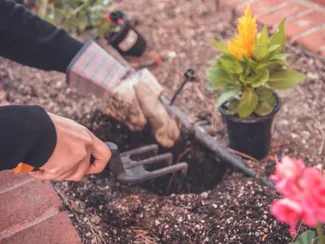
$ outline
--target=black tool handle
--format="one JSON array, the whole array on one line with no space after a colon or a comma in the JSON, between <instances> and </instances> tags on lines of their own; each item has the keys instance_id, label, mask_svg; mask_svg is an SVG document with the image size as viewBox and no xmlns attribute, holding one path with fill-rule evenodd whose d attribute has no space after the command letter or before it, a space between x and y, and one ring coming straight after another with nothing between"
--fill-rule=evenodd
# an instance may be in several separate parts
<instances>
[{"instance_id":1,"label":"black tool handle","mask_svg":"<svg viewBox=\"0 0 325 244\"><path fill-rule=\"evenodd\" d=\"M111 157L110 161L112 161L119 160L120 158L120 153L118 147L115 143L109 142L105 142L106 146L108 147L111 152ZM91 164L93 164L95 160L95 159L91 154Z\"/></svg>"}]
</instances>

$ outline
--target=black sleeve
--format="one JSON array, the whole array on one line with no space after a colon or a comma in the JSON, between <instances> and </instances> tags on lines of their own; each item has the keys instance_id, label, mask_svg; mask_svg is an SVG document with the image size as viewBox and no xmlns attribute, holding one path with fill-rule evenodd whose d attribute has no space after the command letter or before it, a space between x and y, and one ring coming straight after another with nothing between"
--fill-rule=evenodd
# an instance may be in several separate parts
<instances>
[{"instance_id":1,"label":"black sleeve","mask_svg":"<svg viewBox=\"0 0 325 244\"><path fill-rule=\"evenodd\" d=\"M0 107L0 170L11 169L15 168L19 162L26 163L35 167L39 167L48 161L54 150L57 140L55 127L52 121L44 109L38 106L29 106L12 105Z\"/></svg>"},{"instance_id":2,"label":"black sleeve","mask_svg":"<svg viewBox=\"0 0 325 244\"><path fill-rule=\"evenodd\" d=\"M62 29L59 29L29 11L22 5L18 4L12 0L0 0L0 56L7 58L22 64L28 66L45 70L53 70L61 72L65 72L69 64L72 59L84 44L73 38L66 32Z\"/></svg>"}]
</instances>

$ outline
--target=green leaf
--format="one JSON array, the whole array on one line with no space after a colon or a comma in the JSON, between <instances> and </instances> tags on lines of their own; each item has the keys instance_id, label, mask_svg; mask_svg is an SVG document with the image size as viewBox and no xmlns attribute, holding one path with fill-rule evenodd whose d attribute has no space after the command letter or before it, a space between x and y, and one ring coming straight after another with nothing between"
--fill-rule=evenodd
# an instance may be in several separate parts
<instances>
[{"instance_id":1,"label":"green leaf","mask_svg":"<svg viewBox=\"0 0 325 244\"><path fill-rule=\"evenodd\" d=\"M88 18L86 15L80 15L77 19L77 24L76 22L79 31L82 32L87 28L89 19Z\"/></svg>"},{"instance_id":2,"label":"green leaf","mask_svg":"<svg viewBox=\"0 0 325 244\"><path fill-rule=\"evenodd\" d=\"M218 55L218 56L214 58L209 61L208 60L208 64L211 66L214 66L219 65L219 59L224 55L220 54L222 55Z\"/></svg>"},{"instance_id":3,"label":"green leaf","mask_svg":"<svg viewBox=\"0 0 325 244\"><path fill-rule=\"evenodd\" d=\"M266 84L269 79L269 70L267 69L263 69L261 70L260 71L258 77L252 81L252 86L255 88L263 85Z\"/></svg>"},{"instance_id":4,"label":"green leaf","mask_svg":"<svg viewBox=\"0 0 325 244\"><path fill-rule=\"evenodd\" d=\"M256 94L258 95L259 101L266 101L274 95L274 93L272 89L265 87L260 87L256 89Z\"/></svg>"},{"instance_id":5,"label":"green leaf","mask_svg":"<svg viewBox=\"0 0 325 244\"><path fill-rule=\"evenodd\" d=\"M296 86L299 82L303 81L306 77L304 74L298 72L293 70L285 69L286 70L281 70L271 75L268 81L268 84L271 88L276 89L282 90L284 89L288 89Z\"/></svg>"},{"instance_id":6,"label":"green leaf","mask_svg":"<svg viewBox=\"0 0 325 244\"><path fill-rule=\"evenodd\" d=\"M205 85L205 88L208 90L213 91L218 90L218 88L214 86L211 82L207 82Z\"/></svg>"},{"instance_id":7,"label":"green leaf","mask_svg":"<svg viewBox=\"0 0 325 244\"><path fill-rule=\"evenodd\" d=\"M256 71L257 65L257 63L251 59L245 56L244 57L243 59L244 63L244 70L243 74L244 76L248 76L253 68L254 71L255 69Z\"/></svg>"},{"instance_id":8,"label":"green leaf","mask_svg":"<svg viewBox=\"0 0 325 244\"><path fill-rule=\"evenodd\" d=\"M315 233L316 232L312 231L308 230L308 231L303 232L298 238L295 242L290 242L293 244L312 244L314 243Z\"/></svg>"},{"instance_id":9,"label":"green leaf","mask_svg":"<svg viewBox=\"0 0 325 244\"><path fill-rule=\"evenodd\" d=\"M219 68L210 68L206 69L206 75L211 84L214 86L214 89L224 89L230 85L235 83L235 80L225 71Z\"/></svg>"},{"instance_id":10,"label":"green leaf","mask_svg":"<svg viewBox=\"0 0 325 244\"><path fill-rule=\"evenodd\" d=\"M281 46L282 45L274 45L269 47L269 51L270 53L280 50Z\"/></svg>"},{"instance_id":11,"label":"green leaf","mask_svg":"<svg viewBox=\"0 0 325 244\"><path fill-rule=\"evenodd\" d=\"M239 76L239 80L244 83L245 83L247 79L247 77L242 74Z\"/></svg>"},{"instance_id":12,"label":"green leaf","mask_svg":"<svg viewBox=\"0 0 325 244\"><path fill-rule=\"evenodd\" d=\"M229 73L236 74L242 73L244 69L243 64L235 58L233 57L223 55L223 56L219 58L219 61L224 70L225 70Z\"/></svg>"},{"instance_id":13,"label":"green leaf","mask_svg":"<svg viewBox=\"0 0 325 244\"><path fill-rule=\"evenodd\" d=\"M245 89L242 96L237 108L238 114L240 118L248 118L255 110L257 106L258 102L258 97L254 90L255 89Z\"/></svg>"},{"instance_id":14,"label":"green leaf","mask_svg":"<svg viewBox=\"0 0 325 244\"><path fill-rule=\"evenodd\" d=\"M262 70L266 68L269 68L267 67L271 64L268 62L266 63L261 63L257 66L256 71L258 71Z\"/></svg>"},{"instance_id":15,"label":"green leaf","mask_svg":"<svg viewBox=\"0 0 325 244\"><path fill-rule=\"evenodd\" d=\"M275 94L274 94L273 90L265 87L260 87L256 89L256 93L258 97L258 101L259 101L256 109L255 112L257 114L260 116L264 116L269 114L273 111L276 104L277 103Z\"/></svg>"},{"instance_id":16,"label":"green leaf","mask_svg":"<svg viewBox=\"0 0 325 244\"><path fill-rule=\"evenodd\" d=\"M273 60L286 60L289 55L289 54L288 54L279 53L274 55L270 58L271 62Z\"/></svg>"},{"instance_id":17,"label":"green leaf","mask_svg":"<svg viewBox=\"0 0 325 244\"><path fill-rule=\"evenodd\" d=\"M229 51L227 46L223 43L217 41L213 39L209 40L210 44L216 48L220 51L226 53L230 52Z\"/></svg>"},{"instance_id":18,"label":"green leaf","mask_svg":"<svg viewBox=\"0 0 325 244\"><path fill-rule=\"evenodd\" d=\"M278 72L283 70L283 66L282 64L274 63L269 63L268 69L270 74L274 74Z\"/></svg>"},{"instance_id":19,"label":"green leaf","mask_svg":"<svg viewBox=\"0 0 325 244\"><path fill-rule=\"evenodd\" d=\"M237 113L237 109L239 102L239 100L235 99L233 99L229 101L229 105L227 107L227 111L229 115L236 115Z\"/></svg>"},{"instance_id":20,"label":"green leaf","mask_svg":"<svg viewBox=\"0 0 325 244\"><path fill-rule=\"evenodd\" d=\"M282 51L285 46L286 39L285 30L285 24L286 18L284 18L280 24L279 23L278 29L271 38L270 41L270 47L274 46L275 45L280 45L279 51Z\"/></svg>"},{"instance_id":21,"label":"green leaf","mask_svg":"<svg viewBox=\"0 0 325 244\"><path fill-rule=\"evenodd\" d=\"M282 66L289 67L289 64L285 61L288 56L290 55L286 54L283 54L279 53L274 55L270 58L270 62L269 65L274 64L278 64Z\"/></svg>"},{"instance_id":22,"label":"green leaf","mask_svg":"<svg viewBox=\"0 0 325 244\"><path fill-rule=\"evenodd\" d=\"M217 104L217 107L220 107L221 106L230 99L234 97L240 93L241 92L241 88L239 87L234 87L233 89L229 90L226 91L219 96Z\"/></svg>"},{"instance_id":23,"label":"green leaf","mask_svg":"<svg viewBox=\"0 0 325 244\"><path fill-rule=\"evenodd\" d=\"M265 59L269 54L269 50L268 46L269 42L268 35L267 27L265 25L262 31L258 37L257 37L253 52L254 52L254 56L257 61L261 61Z\"/></svg>"}]
</instances>

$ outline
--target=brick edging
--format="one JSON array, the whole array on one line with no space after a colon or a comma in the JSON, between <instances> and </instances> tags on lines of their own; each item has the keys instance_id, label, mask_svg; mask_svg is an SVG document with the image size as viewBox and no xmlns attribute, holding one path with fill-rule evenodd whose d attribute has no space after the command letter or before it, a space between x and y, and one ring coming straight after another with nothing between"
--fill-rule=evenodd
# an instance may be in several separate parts
<instances>
[{"instance_id":1,"label":"brick edging","mask_svg":"<svg viewBox=\"0 0 325 244\"><path fill-rule=\"evenodd\" d=\"M62 204L58 195L49 181L43 181L35 180L27 174L14 175L9 171L0 171L0 244L19 244L23 243L38 244L81 244L81 240L66 212L62 211Z\"/></svg>"}]
</instances>

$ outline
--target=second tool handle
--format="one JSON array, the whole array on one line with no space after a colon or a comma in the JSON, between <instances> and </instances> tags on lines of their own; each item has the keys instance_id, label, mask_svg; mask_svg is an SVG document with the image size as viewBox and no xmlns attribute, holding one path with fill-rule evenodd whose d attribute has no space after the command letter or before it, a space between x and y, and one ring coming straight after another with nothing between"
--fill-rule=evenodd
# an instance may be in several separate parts
<instances>
[{"instance_id":1,"label":"second tool handle","mask_svg":"<svg viewBox=\"0 0 325 244\"><path fill-rule=\"evenodd\" d=\"M114 176L116 176L120 173L123 172L123 164L121 160L120 153L118 147L115 143L109 142L105 142L105 144L109 149L111 152L111 157L108 163L107 167L109 167L112 172ZM94 159L95 160L93 156L91 156L91 163L94 163Z\"/></svg>"}]
</instances>

